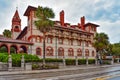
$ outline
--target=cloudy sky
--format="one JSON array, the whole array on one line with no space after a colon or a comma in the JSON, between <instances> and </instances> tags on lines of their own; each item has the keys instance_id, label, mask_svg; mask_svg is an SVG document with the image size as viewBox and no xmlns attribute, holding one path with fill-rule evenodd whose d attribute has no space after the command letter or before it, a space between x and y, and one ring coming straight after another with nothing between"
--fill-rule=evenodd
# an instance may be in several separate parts
<instances>
[{"instance_id":1,"label":"cloudy sky","mask_svg":"<svg viewBox=\"0 0 120 80\"><path fill-rule=\"evenodd\" d=\"M45 6L52 8L55 13L55 20L59 20L59 12L62 10L66 11L65 12L65 22L68 22L72 24L76 24L80 22L80 17L85 16L86 20L86 22L91 22L99 24L101 26L98 28L98 32L103 32L107 34L109 34L108 35L110 39L109 39L111 43L115 43L120 41L120 7L120 1L118 0L0 0L0 34L2 34L3 30L6 29L11 29L11 21L15 11L16 11L16 7L18 7L19 14L22 21L22 30L27 24L27 18L24 16L23 15L25 11L29 4L30 5L36 7L39 5L46 7Z\"/></svg>"}]
</instances>

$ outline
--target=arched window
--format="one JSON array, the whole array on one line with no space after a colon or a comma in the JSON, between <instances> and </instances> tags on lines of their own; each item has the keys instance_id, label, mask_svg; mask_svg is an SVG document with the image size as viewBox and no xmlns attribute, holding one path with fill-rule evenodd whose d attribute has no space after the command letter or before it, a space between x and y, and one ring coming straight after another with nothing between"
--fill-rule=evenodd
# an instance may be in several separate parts
<instances>
[{"instance_id":1,"label":"arched window","mask_svg":"<svg viewBox=\"0 0 120 80\"><path fill-rule=\"evenodd\" d=\"M49 56L53 56L53 48L51 47L47 47L47 50L46 55Z\"/></svg>"},{"instance_id":2,"label":"arched window","mask_svg":"<svg viewBox=\"0 0 120 80\"><path fill-rule=\"evenodd\" d=\"M78 49L77 52L77 56L82 56L82 52L81 49Z\"/></svg>"},{"instance_id":3,"label":"arched window","mask_svg":"<svg viewBox=\"0 0 120 80\"><path fill-rule=\"evenodd\" d=\"M64 50L61 46L58 50L58 56L64 56Z\"/></svg>"},{"instance_id":4,"label":"arched window","mask_svg":"<svg viewBox=\"0 0 120 80\"><path fill-rule=\"evenodd\" d=\"M68 51L68 56L74 56L74 52L72 48L69 48Z\"/></svg>"},{"instance_id":5,"label":"arched window","mask_svg":"<svg viewBox=\"0 0 120 80\"><path fill-rule=\"evenodd\" d=\"M92 52L92 57L94 57L95 56L95 52L93 50Z\"/></svg>"},{"instance_id":6,"label":"arched window","mask_svg":"<svg viewBox=\"0 0 120 80\"><path fill-rule=\"evenodd\" d=\"M15 25L15 29L18 29L20 27L16 26Z\"/></svg>"},{"instance_id":7,"label":"arched window","mask_svg":"<svg viewBox=\"0 0 120 80\"><path fill-rule=\"evenodd\" d=\"M89 56L89 50L87 48L85 51L85 56Z\"/></svg>"},{"instance_id":8,"label":"arched window","mask_svg":"<svg viewBox=\"0 0 120 80\"><path fill-rule=\"evenodd\" d=\"M36 51L36 55L41 55L41 48L37 48Z\"/></svg>"}]
</instances>

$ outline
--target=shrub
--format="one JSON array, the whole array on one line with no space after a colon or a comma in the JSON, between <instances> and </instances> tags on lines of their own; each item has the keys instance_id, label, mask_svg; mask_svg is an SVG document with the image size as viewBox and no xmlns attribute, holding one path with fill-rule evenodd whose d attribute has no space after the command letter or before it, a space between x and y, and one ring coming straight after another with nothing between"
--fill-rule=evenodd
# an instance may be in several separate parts
<instances>
[{"instance_id":1,"label":"shrub","mask_svg":"<svg viewBox=\"0 0 120 80\"><path fill-rule=\"evenodd\" d=\"M0 62L8 62L8 54L4 53L0 53Z\"/></svg>"},{"instance_id":2,"label":"shrub","mask_svg":"<svg viewBox=\"0 0 120 80\"><path fill-rule=\"evenodd\" d=\"M85 64L86 64L86 59L78 59L78 65Z\"/></svg>"},{"instance_id":3,"label":"shrub","mask_svg":"<svg viewBox=\"0 0 120 80\"><path fill-rule=\"evenodd\" d=\"M32 68L33 70L40 69L40 66L37 64L32 64Z\"/></svg>"},{"instance_id":4,"label":"shrub","mask_svg":"<svg viewBox=\"0 0 120 80\"><path fill-rule=\"evenodd\" d=\"M62 62L62 59L50 58L46 58L45 61L48 62Z\"/></svg>"},{"instance_id":5,"label":"shrub","mask_svg":"<svg viewBox=\"0 0 120 80\"><path fill-rule=\"evenodd\" d=\"M66 60L66 65L75 65L75 59L66 59L65 62Z\"/></svg>"},{"instance_id":6,"label":"shrub","mask_svg":"<svg viewBox=\"0 0 120 80\"><path fill-rule=\"evenodd\" d=\"M89 64L95 64L95 59L89 59Z\"/></svg>"},{"instance_id":7,"label":"shrub","mask_svg":"<svg viewBox=\"0 0 120 80\"><path fill-rule=\"evenodd\" d=\"M24 55L25 62L39 62L43 60L39 59L39 57L35 55L28 54L11 54L12 58L12 66L19 67L17 66L21 66L21 61L22 55ZM8 54L0 53L0 62L8 62Z\"/></svg>"}]
</instances>

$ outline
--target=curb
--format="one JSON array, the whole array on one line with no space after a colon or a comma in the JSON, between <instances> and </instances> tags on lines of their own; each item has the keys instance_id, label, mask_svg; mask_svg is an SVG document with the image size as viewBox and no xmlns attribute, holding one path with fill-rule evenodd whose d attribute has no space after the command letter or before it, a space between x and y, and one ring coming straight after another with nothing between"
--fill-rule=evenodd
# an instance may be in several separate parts
<instances>
[{"instance_id":1,"label":"curb","mask_svg":"<svg viewBox=\"0 0 120 80\"><path fill-rule=\"evenodd\" d=\"M99 68L100 68L104 67L102 68L109 67L114 67L120 65L120 64L117 64L113 65L104 65L100 66L96 65L98 66L95 66L91 65L93 66L89 65L84 67L85 66L80 67L82 66L75 66L71 68L65 68L59 69L45 70L41 70L27 71L18 71L10 72L8 71L4 72L0 72L0 76L5 75L17 75L30 74L44 73L50 72L54 72L59 71L57 72L62 71L67 71L72 70L85 69Z\"/></svg>"}]
</instances>

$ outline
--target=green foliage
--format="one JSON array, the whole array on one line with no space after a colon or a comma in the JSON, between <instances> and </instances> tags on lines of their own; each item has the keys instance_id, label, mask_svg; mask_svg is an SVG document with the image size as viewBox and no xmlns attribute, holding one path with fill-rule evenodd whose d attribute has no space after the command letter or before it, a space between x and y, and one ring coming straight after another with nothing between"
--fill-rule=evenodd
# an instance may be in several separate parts
<instances>
[{"instance_id":1,"label":"green foliage","mask_svg":"<svg viewBox=\"0 0 120 80\"><path fill-rule=\"evenodd\" d=\"M104 49L105 51L108 47L109 43L109 38L107 34L103 33L97 33L95 37L94 38L95 41L94 44L93 44L97 51L98 52L101 54L104 53Z\"/></svg>"},{"instance_id":2,"label":"green foliage","mask_svg":"<svg viewBox=\"0 0 120 80\"><path fill-rule=\"evenodd\" d=\"M15 66L21 66L21 61L22 55L24 55L25 62L40 62L41 61L42 62L41 58L40 60L38 56L29 54L15 54L11 54L12 58L12 65ZM8 54L0 53L0 62L8 62Z\"/></svg>"},{"instance_id":3,"label":"green foliage","mask_svg":"<svg viewBox=\"0 0 120 80\"><path fill-rule=\"evenodd\" d=\"M0 53L7 53L7 48L4 46L3 45L0 49Z\"/></svg>"},{"instance_id":4,"label":"green foliage","mask_svg":"<svg viewBox=\"0 0 120 80\"><path fill-rule=\"evenodd\" d=\"M40 69L40 66L37 64L32 64L32 70Z\"/></svg>"},{"instance_id":5,"label":"green foliage","mask_svg":"<svg viewBox=\"0 0 120 80\"><path fill-rule=\"evenodd\" d=\"M116 43L111 46L113 46L112 49L112 53L113 55L120 56L120 43Z\"/></svg>"},{"instance_id":6,"label":"green foliage","mask_svg":"<svg viewBox=\"0 0 120 80\"><path fill-rule=\"evenodd\" d=\"M60 67L57 65L50 65L46 64L44 67L44 69L58 69Z\"/></svg>"},{"instance_id":7,"label":"green foliage","mask_svg":"<svg viewBox=\"0 0 120 80\"><path fill-rule=\"evenodd\" d=\"M95 64L95 59L89 59L89 64Z\"/></svg>"},{"instance_id":8,"label":"green foliage","mask_svg":"<svg viewBox=\"0 0 120 80\"><path fill-rule=\"evenodd\" d=\"M75 65L75 59L66 59L65 62L66 60L66 65Z\"/></svg>"},{"instance_id":9,"label":"green foliage","mask_svg":"<svg viewBox=\"0 0 120 80\"><path fill-rule=\"evenodd\" d=\"M45 61L48 62L62 62L62 59L50 58L46 58Z\"/></svg>"},{"instance_id":10,"label":"green foliage","mask_svg":"<svg viewBox=\"0 0 120 80\"><path fill-rule=\"evenodd\" d=\"M78 63L79 65L84 64L86 64L86 59L78 59Z\"/></svg>"},{"instance_id":11,"label":"green foliage","mask_svg":"<svg viewBox=\"0 0 120 80\"><path fill-rule=\"evenodd\" d=\"M0 53L0 62L8 62L8 54L4 53L6 54L3 53Z\"/></svg>"},{"instance_id":12,"label":"green foliage","mask_svg":"<svg viewBox=\"0 0 120 80\"><path fill-rule=\"evenodd\" d=\"M10 30L5 29L3 33L4 37L11 38L11 34L12 34Z\"/></svg>"},{"instance_id":13,"label":"green foliage","mask_svg":"<svg viewBox=\"0 0 120 80\"><path fill-rule=\"evenodd\" d=\"M55 17L55 15L52 9L47 7L38 6L36 13L36 15L38 19L36 22L35 20L35 24L37 28L38 29L42 32L45 33L49 31L51 27L55 26L54 25L54 22L51 20L50 19Z\"/></svg>"}]
</instances>

